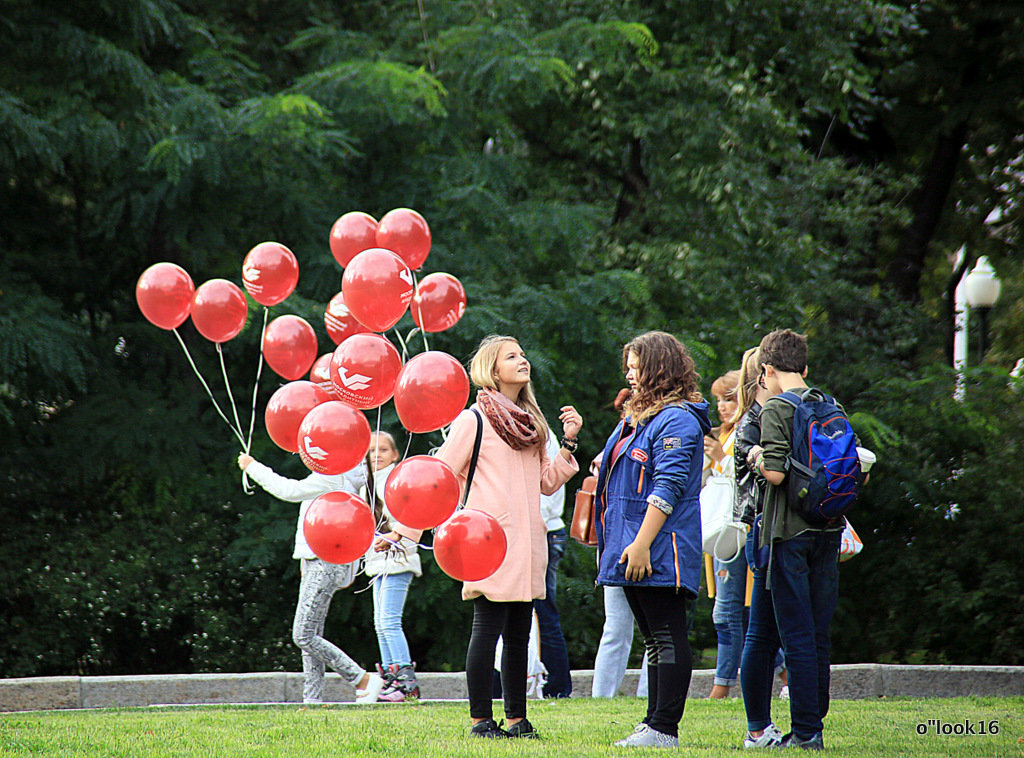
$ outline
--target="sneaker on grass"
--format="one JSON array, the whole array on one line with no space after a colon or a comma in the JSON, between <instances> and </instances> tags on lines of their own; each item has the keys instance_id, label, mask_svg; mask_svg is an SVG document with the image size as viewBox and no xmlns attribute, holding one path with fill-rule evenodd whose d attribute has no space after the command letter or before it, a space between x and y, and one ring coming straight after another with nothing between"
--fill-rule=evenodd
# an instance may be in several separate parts
<instances>
[{"instance_id":1,"label":"sneaker on grass","mask_svg":"<svg viewBox=\"0 0 1024 758\"><path fill-rule=\"evenodd\" d=\"M663 733L650 727L648 724L642 724L629 736L615 743L616 746L631 747L678 748L678 737Z\"/></svg>"},{"instance_id":2,"label":"sneaker on grass","mask_svg":"<svg viewBox=\"0 0 1024 758\"><path fill-rule=\"evenodd\" d=\"M801 738L791 732L785 735L779 744L779 748L799 748L807 750L817 750L819 751L824 749L822 732L818 732L809 738Z\"/></svg>"},{"instance_id":3,"label":"sneaker on grass","mask_svg":"<svg viewBox=\"0 0 1024 758\"><path fill-rule=\"evenodd\" d=\"M473 725L470 731L470 736L473 737L495 739L504 739L509 737L509 734L504 730L492 719L486 719Z\"/></svg>"},{"instance_id":4,"label":"sneaker on grass","mask_svg":"<svg viewBox=\"0 0 1024 758\"><path fill-rule=\"evenodd\" d=\"M364 689L356 688L356 704L367 704L377 702L379 696L384 687L384 680L378 673L371 673L368 677L367 685Z\"/></svg>"},{"instance_id":5,"label":"sneaker on grass","mask_svg":"<svg viewBox=\"0 0 1024 758\"><path fill-rule=\"evenodd\" d=\"M744 749L773 748L779 746L783 737L782 732L771 722L763 731L762 735L755 738L748 732L743 744Z\"/></svg>"},{"instance_id":6,"label":"sneaker on grass","mask_svg":"<svg viewBox=\"0 0 1024 758\"><path fill-rule=\"evenodd\" d=\"M539 734L534 728L532 724L525 718L504 728L508 737L513 738L528 738L535 739L539 738Z\"/></svg>"}]
</instances>

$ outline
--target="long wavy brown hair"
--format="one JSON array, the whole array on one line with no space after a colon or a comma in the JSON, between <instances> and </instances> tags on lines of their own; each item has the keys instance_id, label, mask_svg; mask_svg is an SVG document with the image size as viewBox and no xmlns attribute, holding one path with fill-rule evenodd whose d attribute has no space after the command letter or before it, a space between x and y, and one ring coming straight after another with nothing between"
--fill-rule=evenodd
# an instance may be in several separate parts
<instances>
[{"instance_id":1,"label":"long wavy brown hair","mask_svg":"<svg viewBox=\"0 0 1024 758\"><path fill-rule=\"evenodd\" d=\"M651 331L636 337L624 346L622 354L622 368L626 371L629 354L635 354L639 364L637 388L625 405L624 410L634 424L641 423L653 416L668 405L684 401L698 402L704 398L698 388L700 377L696 371L694 362L685 346L673 335L660 331Z\"/></svg>"}]
</instances>

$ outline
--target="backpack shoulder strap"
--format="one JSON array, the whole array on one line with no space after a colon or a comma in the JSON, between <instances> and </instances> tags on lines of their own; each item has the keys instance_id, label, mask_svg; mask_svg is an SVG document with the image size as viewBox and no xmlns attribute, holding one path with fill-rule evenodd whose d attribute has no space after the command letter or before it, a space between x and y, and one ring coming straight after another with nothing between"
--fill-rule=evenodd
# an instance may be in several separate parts
<instances>
[{"instance_id":1,"label":"backpack shoulder strap","mask_svg":"<svg viewBox=\"0 0 1024 758\"><path fill-rule=\"evenodd\" d=\"M775 398L787 403L795 408L804 400L803 396L791 391L786 391L774 396Z\"/></svg>"},{"instance_id":2,"label":"backpack shoulder strap","mask_svg":"<svg viewBox=\"0 0 1024 758\"><path fill-rule=\"evenodd\" d=\"M476 408L470 408L477 420L477 426L473 450L467 475L467 480L461 505L463 508L466 504L468 497L478 460L482 441L483 421L481 414Z\"/></svg>"}]
</instances>

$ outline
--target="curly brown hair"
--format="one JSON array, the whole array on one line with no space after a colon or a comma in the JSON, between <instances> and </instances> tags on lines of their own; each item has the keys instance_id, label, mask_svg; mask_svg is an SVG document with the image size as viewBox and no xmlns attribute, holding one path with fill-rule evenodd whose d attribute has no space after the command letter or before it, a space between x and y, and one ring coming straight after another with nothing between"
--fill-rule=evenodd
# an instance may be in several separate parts
<instances>
[{"instance_id":1,"label":"curly brown hair","mask_svg":"<svg viewBox=\"0 0 1024 758\"><path fill-rule=\"evenodd\" d=\"M625 410L635 424L640 423L653 416L666 406L683 401L699 401L704 398L698 388L700 377L696 371L694 362L685 346L673 335L660 331L651 331L638 336L625 345L622 352L623 371L627 368L628 357L631 353L636 355L639 365L637 389L626 403Z\"/></svg>"}]
</instances>

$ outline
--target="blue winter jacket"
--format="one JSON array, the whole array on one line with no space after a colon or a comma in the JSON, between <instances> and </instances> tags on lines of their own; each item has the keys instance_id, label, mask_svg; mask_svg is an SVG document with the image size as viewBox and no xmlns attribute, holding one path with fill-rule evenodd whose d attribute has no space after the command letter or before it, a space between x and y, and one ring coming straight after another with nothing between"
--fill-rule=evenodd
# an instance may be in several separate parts
<instances>
[{"instance_id":1,"label":"blue winter jacket","mask_svg":"<svg viewBox=\"0 0 1024 758\"><path fill-rule=\"evenodd\" d=\"M696 594L699 586L701 566L701 526L699 506L703 460L703 438L711 429L706 401L669 405L634 430L626 421L620 422L606 444L598 476L596 509L599 561L598 584L618 586L670 586L685 588ZM625 578L625 563L619 563L622 552L634 539L646 514L651 495L674 507L651 546L652 575L634 583ZM612 462L612 450L623 435L631 436L617 459Z\"/></svg>"}]
</instances>

